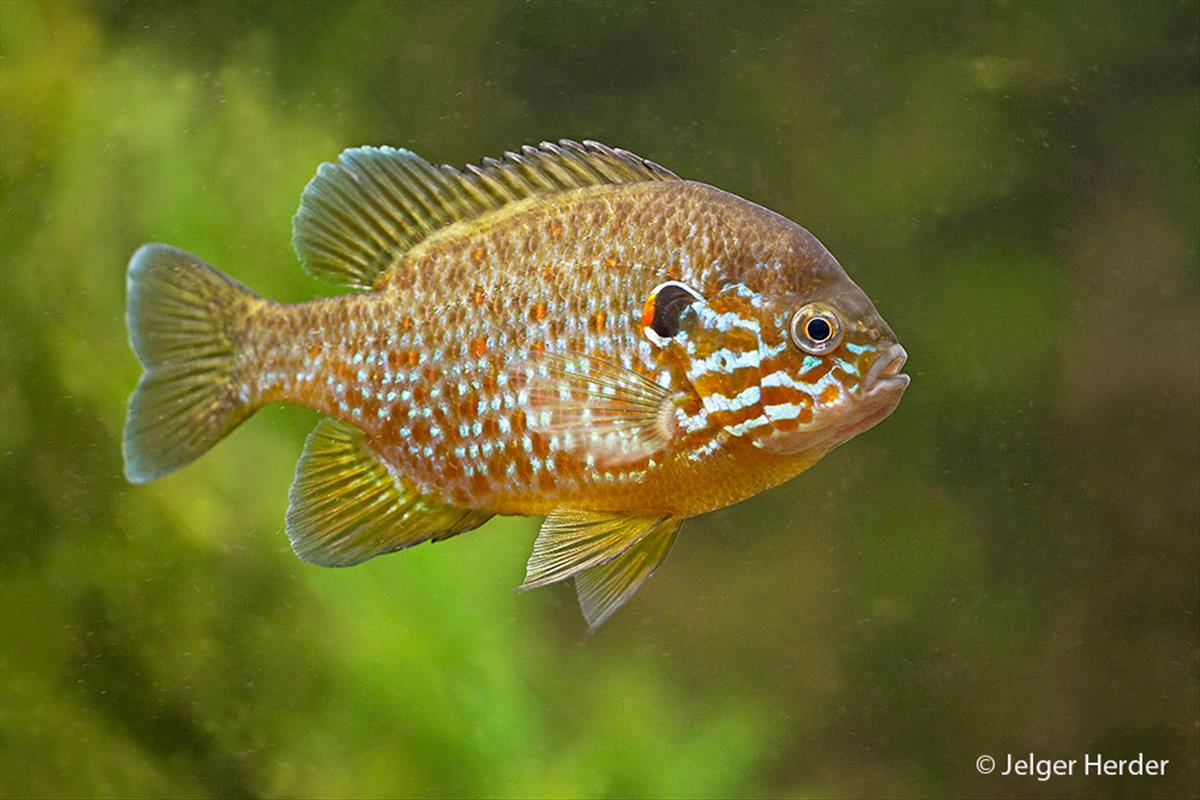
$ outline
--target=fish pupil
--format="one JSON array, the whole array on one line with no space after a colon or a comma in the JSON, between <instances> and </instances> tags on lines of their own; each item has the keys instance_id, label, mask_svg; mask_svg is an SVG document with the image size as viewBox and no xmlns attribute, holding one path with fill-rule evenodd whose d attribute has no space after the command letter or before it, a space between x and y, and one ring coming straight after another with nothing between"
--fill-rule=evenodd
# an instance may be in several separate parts
<instances>
[{"instance_id":1,"label":"fish pupil","mask_svg":"<svg viewBox=\"0 0 1200 800\"><path fill-rule=\"evenodd\" d=\"M832 334L832 328L828 321L819 317L810 320L806 326L806 332L810 339L816 342L823 342L829 339Z\"/></svg>"}]
</instances>

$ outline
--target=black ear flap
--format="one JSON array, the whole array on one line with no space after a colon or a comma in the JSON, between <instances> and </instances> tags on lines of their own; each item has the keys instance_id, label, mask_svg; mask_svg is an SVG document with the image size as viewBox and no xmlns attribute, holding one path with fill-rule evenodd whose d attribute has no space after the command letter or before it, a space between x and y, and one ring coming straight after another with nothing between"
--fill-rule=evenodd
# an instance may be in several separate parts
<instances>
[{"instance_id":1,"label":"black ear flap","mask_svg":"<svg viewBox=\"0 0 1200 800\"><path fill-rule=\"evenodd\" d=\"M645 336L657 344L663 344L667 340L675 336L680 330L680 319L684 310L695 301L704 299L699 293L679 281L667 281L655 287L650 293L644 305L642 318Z\"/></svg>"}]
</instances>

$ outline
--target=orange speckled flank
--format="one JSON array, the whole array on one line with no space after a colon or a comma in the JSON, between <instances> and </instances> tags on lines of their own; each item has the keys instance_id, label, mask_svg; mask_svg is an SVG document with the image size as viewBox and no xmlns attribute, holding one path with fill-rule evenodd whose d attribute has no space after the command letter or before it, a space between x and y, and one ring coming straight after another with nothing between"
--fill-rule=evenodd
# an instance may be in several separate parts
<instances>
[{"instance_id":1,"label":"orange speckled flank","mask_svg":"<svg viewBox=\"0 0 1200 800\"><path fill-rule=\"evenodd\" d=\"M296 306L265 304L254 328L257 365L245 389L261 402L286 401L307 405L366 431L388 461L425 493L451 503L504 513L540 514L562 505L603 510L652 507L687 516L724 506L781 482L813 461L824 450L782 454L754 446L755 434L740 438L721 431L754 417L762 402L732 409L708 408L711 419L672 442L668 452L612 466L588 465L586 457L566 449L552 435L527 428L524 401L511 370L533 352L573 351L602 356L655 381L666 375L670 388L729 398L758 385L769 360L743 372L718 370L689 376L677 353L655 348L645 339L643 303L655 285L672 278L695 287L745 286L762 295L803 296L821 284L815 279L834 262L809 234L770 212L699 183L675 182L606 186L528 202L520 211L435 235L410 251L377 293L334 298ZM841 391L830 383L815 397L781 385L762 388L763 404L799 403L799 413L779 422L781 432L812 422L814 405L834 403ZM695 358L708 358L715 352L759 350L759 337L746 328L700 332L690 344ZM760 314L735 292L711 299L713 314ZM805 366L802 354L785 350L776 359L780 369ZM830 367L817 362L799 376L815 386ZM553 220L542 226L529 222L553 213ZM500 300L498 314L483 298ZM617 232L597 238L595 230Z\"/></svg>"}]
</instances>

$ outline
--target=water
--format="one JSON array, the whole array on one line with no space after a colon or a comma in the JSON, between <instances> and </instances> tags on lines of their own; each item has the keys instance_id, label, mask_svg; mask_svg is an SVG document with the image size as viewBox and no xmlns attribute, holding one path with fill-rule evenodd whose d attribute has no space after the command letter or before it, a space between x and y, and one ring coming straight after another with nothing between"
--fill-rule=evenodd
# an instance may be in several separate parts
<instances>
[{"instance_id":1,"label":"water","mask_svg":"<svg viewBox=\"0 0 1200 800\"><path fill-rule=\"evenodd\" d=\"M446 5L75 5L1 5L2 465L0 794L7 796L411 795L1194 796L1200 789L1197 612L1200 601L1200 338L1196 4ZM816 232L875 301L907 347L913 383L896 414L784 488L689 523L668 563L598 635L587 634L568 586L516 594L536 522L500 519L479 532L336 572L296 561L281 531L293 466L314 414L269 408L187 471L142 488L124 484L118 446L126 399L140 371L124 340L124 264L139 243L162 240L196 252L269 297L297 301L336 292L301 273L290 250L290 217L315 166L350 145L390 143L456 164L558 136L598 138L773 208ZM1032 753L1045 758L1170 758L1164 778L980 776L977 757Z\"/></svg>"}]
</instances>

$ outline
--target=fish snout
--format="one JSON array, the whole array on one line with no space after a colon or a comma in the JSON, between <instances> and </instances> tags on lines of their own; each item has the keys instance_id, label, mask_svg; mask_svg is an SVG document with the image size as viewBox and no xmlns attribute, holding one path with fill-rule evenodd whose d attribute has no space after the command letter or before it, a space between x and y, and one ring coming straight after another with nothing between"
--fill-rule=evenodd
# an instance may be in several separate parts
<instances>
[{"instance_id":1,"label":"fish snout","mask_svg":"<svg viewBox=\"0 0 1200 800\"><path fill-rule=\"evenodd\" d=\"M901 371L907 359L907 354L904 348L898 343L892 345L877 356L871 365L864 378L864 387L869 394L890 390L902 390L908 385L910 378Z\"/></svg>"}]
</instances>

